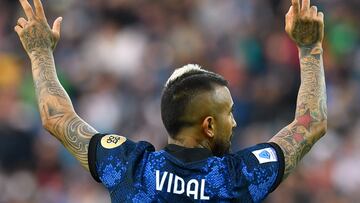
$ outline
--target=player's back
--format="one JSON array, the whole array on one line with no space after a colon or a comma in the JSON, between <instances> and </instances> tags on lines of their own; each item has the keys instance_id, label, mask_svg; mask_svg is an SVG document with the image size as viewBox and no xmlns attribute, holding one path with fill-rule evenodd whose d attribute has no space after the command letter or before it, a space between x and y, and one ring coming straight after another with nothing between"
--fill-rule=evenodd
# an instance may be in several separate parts
<instances>
[{"instance_id":1,"label":"player's back","mask_svg":"<svg viewBox=\"0 0 360 203\"><path fill-rule=\"evenodd\" d=\"M129 190L132 195L121 192L114 194L114 199L124 201L129 200L134 201L139 200L140 202L153 201L165 202L169 201L178 202L187 202L197 200L210 200L214 201L225 200L231 200L238 196L244 197L248 197L245 179L241 177L237 184L235 182L234 171L225 163L231 161L226 158L219 158L212 156L208 156L207 150L197 148L195 149L187 149L174 145L170 145L164 150L144 154L144 157L138 165L133 174L131 174L132 178L126 178L126 182L122 183L120 187L129 185ZM169 149L175 149L178 148L174 155ZM128 194L131 198L123 198ZM239 195L242 191L245 194Z\"/></svg>"},{"instance_id":2,"label":"player's back","mask_svg":"<svg viewBox=\"0 0 360 203\"><path fill-rule=\"evenodd\" d=\"M268 193L275 189L282 177L283 169L282 151L274 144L262 144L231 154L220 157L213 156L209 150L202 148L187 148L169 144L164 150L155 151L152 145L146 142L135 143L122 137L116 137L116 135L97 135L90 144L89 163L91 171L95 179L99 180L108 188L113 202L186 202L199 201L222 202L257 202L266 197ZM124 139L121 144L105 143L110 137Z\"/></svg>"}]
</instances>

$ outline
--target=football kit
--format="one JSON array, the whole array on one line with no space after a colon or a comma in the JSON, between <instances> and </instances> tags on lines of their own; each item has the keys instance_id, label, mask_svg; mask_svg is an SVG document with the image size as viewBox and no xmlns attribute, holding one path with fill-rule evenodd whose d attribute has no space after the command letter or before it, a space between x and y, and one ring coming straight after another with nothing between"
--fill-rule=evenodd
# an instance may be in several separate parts
<instances>
[{"instance_id":1,"label":"football kit","mask_svg":"<svg viewBox=\"0 0 360 203\"><path fill-rule=\"evenodd\" d=\"M89 152L88 156L90 172L96 181L100 182L108 189L113 203L124 202L238 202L260 202L281 183L284 171L284 154L278 145L274 143L262 143L231 154L226 154L220 157L213 156L210 150L203 148L187 148L172 144L168 145L162 150L156 151L150 143L144 141L134 142L122 136L111 134L97 134L92 137L89 146Z\"/></svg>"}]
</instances>

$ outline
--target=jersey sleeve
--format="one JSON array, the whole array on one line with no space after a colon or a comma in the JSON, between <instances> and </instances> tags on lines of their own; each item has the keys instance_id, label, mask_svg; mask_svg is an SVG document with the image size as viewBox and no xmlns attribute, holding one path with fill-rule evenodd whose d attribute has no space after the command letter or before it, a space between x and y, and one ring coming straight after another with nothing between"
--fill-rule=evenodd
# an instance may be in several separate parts
<instances>
[{"instance_id":1,"label":"jersey sleeve","mask_svg":"<svg viewBox=\"0 0 360 203\"><path fill-rule=\"evenodd\" d=\"M154 147L149 143L142 141L137 143L130 140L122 136L113 134L95 134L91 139L89 145L88 159L89 165L89 169L92 176L97 182L101 182L109 189L110 189L120 183L126 178L132 177L132 173L134 168L136 164L140 162L143 156L146 151L155 151Z\"/></svg>"},{"instance_id":2,"label":"jersey sleeve","mask_svg":"<svg viewBox=\"0 0 360 203\"><path fill-rule=\"evenodd\" d=\"M258 202L265 198L268 194L275 190L281 182L284 172L284 165L285 167L284 157L283 153L281 149L277 144L273 143L262 143L254 146L240 151L235 154L240 160L240 166L242 174L245 179L247 183L248 190L254 202Z\"/></svg>"}]
</instances>

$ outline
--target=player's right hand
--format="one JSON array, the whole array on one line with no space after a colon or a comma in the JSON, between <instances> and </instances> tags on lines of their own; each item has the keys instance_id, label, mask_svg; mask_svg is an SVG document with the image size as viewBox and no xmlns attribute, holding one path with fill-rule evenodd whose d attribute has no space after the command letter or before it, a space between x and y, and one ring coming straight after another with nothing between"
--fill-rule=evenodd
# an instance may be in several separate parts
<instances>
[{"instance_id":1,"label":"player's right hand","mask_svg":"<svg viewBox=\"0 0 360 203\"><path fill-rule=\"evenodd\" d=\"M302 4L300 7L300 0L292 0L292 5L286 15L286 24L285 29L288 34L291 38L297 45L298 47L309 46L313 46L322 43L324 36L324 16L322 12L318 12L316 6L310 6L310 0L302 0Z\"/></svg>"},{"instance_id":2,"label":"player's right hand","mask_svg":"<svg viewBox=\"0 0 360 203\"><path fill-rule=\"evenodd\" d=\"M52 30L47 22L47 21L42 4L40 0L34 0L35 12L27 0L20 0L21 5L26 15L27 19L23 18L22 17L18 19L17 24L14 28L20 39L24 48L30 57L35 50L48 50L53 51L60 37L60 27L62 19L61 17L57 18L54 23Z\"/></svg>"}]
</instances>

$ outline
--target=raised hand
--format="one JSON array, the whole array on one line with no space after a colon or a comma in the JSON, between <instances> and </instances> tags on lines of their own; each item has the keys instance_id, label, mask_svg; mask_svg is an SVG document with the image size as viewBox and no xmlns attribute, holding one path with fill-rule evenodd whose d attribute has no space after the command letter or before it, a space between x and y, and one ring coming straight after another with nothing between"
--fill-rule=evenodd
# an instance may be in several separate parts
<instances>
[{"instance_id":1,"label":"raised hand","mask_svg":"<svg viewBox=\"0 0 360 203\"><path fill-rule=\"evenodd\" d=\"M311 46L319 44L321 45L322 41L324 37L324 16L322 12L318 12L316 6L310 6L310 0L302 0L302 4L300 9L300 0L292 0L292 5L286 15L286 25L285 29L288 34L299 47L307 46Z\"/></svg>"},{"instance_id":2,"label":"raised hand","mask_svg":"<svg viewBox=\"0 0 360 203\"><path fill-rule=\"evenodd\" d=\"M20 39L24 48L30 57L35 50L49 50L53 51L60 37L60 27L62 19L63 18L59 17L55 20L53 24L52 30L47 22L47 21L42 4L40 0L34 0L35 12L27 0L20 0L21 5L26 15L27 19L23 18L22 17L18 19L17 24L14 28Z\"/></svg>"},{"instance_id":3,"label":"raised hand","mask_svg":"<svg viewBox=\"0 0 360 203\"><path fill-rule=\"evenodd\" d=\"M284 179L295 169L299 162L318 140L326 133L327 127L327 120L326 89L322 53L322 42L324 35L324 24L323 20L324 16L322 12L318 12L316 6L310 7L310 0L302 0L302 7L300 8L299 0L292 0L292 5L286 16L286 31L298 46L299 50L299 54L301 78L301 82L298 94L295 117L294 121L283 129L270 140L280 146L284 152L285 164Z\"/></svg>"}]
</instances>

